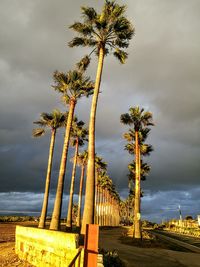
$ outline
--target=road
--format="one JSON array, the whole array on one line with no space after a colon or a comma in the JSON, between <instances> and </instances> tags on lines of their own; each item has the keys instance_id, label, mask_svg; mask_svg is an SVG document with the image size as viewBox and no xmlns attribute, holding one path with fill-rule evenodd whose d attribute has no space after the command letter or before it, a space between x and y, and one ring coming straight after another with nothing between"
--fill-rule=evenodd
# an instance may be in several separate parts
<instances>
[{"instance_id":1,"label":"road","mask_svg":"<svg viewBox=\"0 0 200 267\"><path fill-rule=\"evenodd\" d=\"M182 234L173 233L166 231L151 231L153 232L161 237L167 237L170 243L170 239L173 243L173 240L175 240L175 243L179 244L191 251L198 253L200 253L200 238L191 236L187 236Z\"/></svg>"},{"instance_id":2,"label":"road","mask_svg":"<svg viewBox=\"0 0 200 267\"><path fill-rule=\"evenodd\" d=\"M139 247L129 244L125 244L121 242L120 238L124 235L125 228L115 228L111 230L100 230L100 247L108 251L117 250L120 257L127 265L127 267L200 267L200 254L191 252L176 251L168 249L160 248L161 247L145 248Z\"/></svg>"}]
</instances>

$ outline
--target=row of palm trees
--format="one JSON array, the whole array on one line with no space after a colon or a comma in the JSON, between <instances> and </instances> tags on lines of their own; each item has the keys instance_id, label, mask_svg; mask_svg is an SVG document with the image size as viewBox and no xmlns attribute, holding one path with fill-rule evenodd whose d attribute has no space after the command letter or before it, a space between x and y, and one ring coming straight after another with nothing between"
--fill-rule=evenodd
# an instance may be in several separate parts
<instances>
[{"instance_id":1,"label":"row of palm trees","mask_svg":"<svg viewBox=\"0 0 200 267\"><path fill-rule=\"evenodd\" d=\"M119 210L120 218L120 222L123 224L129 225L133 223L133 219L134 201L135 193L134 195L134 190L130 184L130 180L129 183L129 193L126 199L120 201ZM131 182L132 180L132 174L131 176Z\"/></svg>"},{"instance_id":2,"label":"row of palm trees","mask_svg":"<svg viewBox=\"0 0 200 267\"><path fill-rule=\"evenodd\" d=\"M106 170L107 164L102 158L96 155L95 158L95 167L97 180L96 187L95 217L95 222L100 223L100 225L113 225L119 224L119 219L118 204L120 200L118 194L112 181L107 174ZM75 182L76 170L77 165L81 167L81 171L80 182L78 206L77 225L79 228L81 225L81 213L82 199L83 187L85 168L87 166L88 158L88 153L86 150L79 154L79 147L83 146L84 142L88 141L88 130L85 126L85 123L82 121L78 121L76 115L73 120L70 135L70 145L75 148L74 157L72 157L73 164L70 189L67 218L66 219L66 227L72 229L72 222L74 187ZM58 110L53 110L53 112L49 114L47 113L41 113L39 121L33 122L41 127L33 130L33 136L38 137L43 136L45 132L45 128L50 128L52 133L50 144L49 157L47 172L45 191L42 210L40 219L39 224L39 228L44 228L47 213L48 205L48 200L50 184L50 180L52 165L53 154L54 150L55 138L56 132L58 128L63 127L67 124L67 113L62 113ZM102 219L103 217L107 218L109 211L113 211L113 214L110 218L109 222Z\"/></svg>"},{"instance_id":3,"label":"row of palm trees","mask_svg":"<svg viewBox=\"0 0 200 267\"><path fill-rule=\"evenodd\" d=\"M96 210L95 219L95 223L99 224L101 226L115 226L119 225L120 221L120 215L119 211L120 203L120 197L112 181L106 172L103 170L98 176L98 178L96 186L96 191L95 212Z\"/></svg>"},{"instance_id":4,"label":"row of palm trees","mask_svg":"<svg viewBox=\"0 0 200 267\"><path fill-rule=\"evenodd\" d=\"M59 229L62 205L64 180L65 176L70 136L76 105L80 98L93 94L90 116L89 126L88 149L88 154L86 180L85 200L81 233L85 235L86 224L94 223L95 213L95 190L96 186L95 171L95 128L97 104L100 87L105 56L112 54L123 64L129 55L125 52L134 33L134 29L130 21L126 18L125 14L126 6L118 4L114 1L105 0L102 10L99 14L93 7L81 7L82 18L82 22L77 22L69 27L78 34L69 44L70 47L80 46L92 48L92 50L89 56L85 56L76 66L73 70L68 71L67 73L56 71L53 76L54 80L54 89L60 93L64 102L68 106L67 121L65 131L64 141L61 159L55 199L50 229L55 230ZM98 62L95 83L84 74L90 62L92 53L95 53ZM69 221L67 218L67 224L71 226L71 209L68 209ZM46 184L45 194L49 190ZM44 222L41 221L41 227L43 227ZM73 191L73 182L70 190ZM42 216L45 218L45 214Z\"/></svg>"},{"instance_id":5,"label":"row of palm trees","mask_svg":"<svg viewBox=\"0 0 200 267\"><path fill-rule=\"evenodd\" d=\"M64 182L69 143L76 105L78 101L81 97L93 95L91 108L89 125L88 148L86 180L85 200L81 233L85 234L86 224L95 222L95 204L98 197L96 185L99 176L95 161L95 131L96 113L105 55L113 54L122 63L124 63L128 55L125 51L134 33L134 29L131 23L125 16L125 5L120 6L114 1L105 0L103 8L101 12L97 13L95 9L91 7L82 7L82 22L77 22L70 26L78 35L69 43L69 47L82 46L92 48L90 55L85 56L76 66L74 69L66 73L56 71L53 76L54 78L54 89L60 93L64 102L68 107L67 118L67 122L65 126L65 134L62 154L59 173L55 200L50 229L58 230L59 226L61 213ZM152 114L138 107L134 108L130 108L128 113L120 115L122 123L135 126L123 137L129 142L125 147L130 153L135 155L135 161L129 165L130 175L135 185L134 218L135 238L141 238L140 215L140 201L141 191L140 180L143 179L150 168L142 162L142 156L148 154L152 151L152 147L148 145L143 144L149 132L149 128L145 128L146 126L153 125L152 120ZM91 56L94 51L98 59L97 69L95 83L84 74L91 60ZM75 168L77 159L79 143L75 137L74 142L75 148L74 165L70 193L70 199L73 194L74 180L76 170ZM72 202L69 202L67 226L71 227L71 212ZM81 173L86 171L82 169ZM80 182L80 191L82 189Z\"/></svg>"}]
</instances>

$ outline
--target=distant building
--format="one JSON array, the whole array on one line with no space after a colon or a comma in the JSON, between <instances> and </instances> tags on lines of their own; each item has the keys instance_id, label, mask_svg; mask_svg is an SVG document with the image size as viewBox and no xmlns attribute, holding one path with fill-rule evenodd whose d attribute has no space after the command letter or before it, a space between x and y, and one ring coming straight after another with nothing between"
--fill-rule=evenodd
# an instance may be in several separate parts
<instances>
[{"instance_id":1,"label":"distant building","mask_svg":"<svg viewBox=\"0 0 200 267\"><path fill-rule=\"evenodd\" d=\"M200 215L197 215L198 224L200 227Z\"/></svg>"}]
</instances>

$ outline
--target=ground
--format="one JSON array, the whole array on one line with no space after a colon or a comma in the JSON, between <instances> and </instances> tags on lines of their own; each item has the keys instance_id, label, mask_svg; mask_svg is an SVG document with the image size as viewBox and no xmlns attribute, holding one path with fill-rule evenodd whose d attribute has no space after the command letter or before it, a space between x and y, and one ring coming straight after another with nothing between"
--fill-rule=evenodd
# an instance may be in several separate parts
<instances>
[{"instance_id":1,"label":"ground","mask_svg":"<svg viewBox=\"0 0 200 267\"><path fill-rule=\"evenodd\" d=\"M10 267L14 266L25 267L30 267L33 266L28 263L19 259L15 253L15 230L16 224L14 223L0 223L0 266L3 267ZM28 225L30 224L28 223L22 223Z\"/></svg>"},{"instance_id":2,"label":"ground","mask_svg":"<svg viewBox=\"0 0 200 267\"><path fill-rule=\"evenodd\" d=\"M181 251L177 251L173 250L169 245L161 243L157 241L149 242L144 242L144 245L133 243L131 238L127 234L128 228L124 227L120 227L122 228L104 229L100 230L100 239L99 246L104 249L109 251L116 250L121 258L127 265L127 267L187 267L200 267L200 254ZM0 267L10 267L14 266L23 267L29 267L33 266L26 262L21 260L15 255L15 251L14 249L15 245L14 241L15 237L15 223L0 223ZM36 223L20 223L23 225L36 226Z\"/></svg>"},{"instance_id":3,"label":"ground","mask_svg":"<svg viewBox=\"0 0 200 267\"><path fill-rule=\"evenodd\" d=\"M176 248L172 247L167 244L164 244L157 241L153 242L148 245L148 241L143 245L137 244L131 241L131 238L126 234L127 230L126 228L115 228L111 230L102 230L100 236L100 240L99 245L106 250L110 251L115 250L117 251L121 259L126 263L127 267L189 267L200 267L200 254L188 252L179 251L175 251Z\"/></svg>"}]
</instances>

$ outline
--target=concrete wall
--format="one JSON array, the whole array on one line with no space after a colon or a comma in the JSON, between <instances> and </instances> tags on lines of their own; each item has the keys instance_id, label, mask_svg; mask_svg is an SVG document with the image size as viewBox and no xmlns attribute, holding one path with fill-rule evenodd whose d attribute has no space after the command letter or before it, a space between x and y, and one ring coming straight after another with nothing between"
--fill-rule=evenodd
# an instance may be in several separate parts
<instances>
[{"instance_id":1,"label":"concrete wall","mask_svg":"<svg viewBox=\"0 0 200 267\"><path fill-rule=\"evenodd\" d=\"M71 261L77 253L78 249L78 234L66 233L62 232L43 229L33 228L29 227L17 226L16 229L16 240L15 249L20 259L24 259L33 265L39 267L67 267ZM81 261L83 260L83 252L82 254Z\"/></svg>"}]
</instances>

